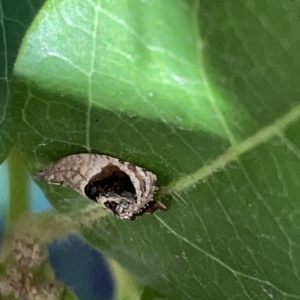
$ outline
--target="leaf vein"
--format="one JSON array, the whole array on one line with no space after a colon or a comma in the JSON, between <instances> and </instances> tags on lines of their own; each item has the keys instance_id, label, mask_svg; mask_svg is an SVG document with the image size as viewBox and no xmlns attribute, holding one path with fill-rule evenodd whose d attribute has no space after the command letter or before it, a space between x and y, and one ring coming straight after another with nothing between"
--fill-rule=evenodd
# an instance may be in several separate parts
<instances>
[{"instance_id":1,"label":"leaf vein","mask_svg":"<svg viewBox=\"0 0 300 300\"><path fill-rule=\"evenodd\" d=\"M239 271L235 270L218 258L207 252L186 238L175 231L157 215L154 215L155 218L172 234L196 250L200 252L205 255L213 261L217 263L232 273L237 279L240 283L240 278L246 278L253 281L267 286L270 287L286 297L289 297L295 299L300 299L299 295L290 294L283 291L271 283L271 282L257 278Z\"/></svg>"},{"instance_id":2,"label":"leaf vein","mask_svg":"<svg viewBox=\"0 0 300 300\"><path fill-rule=\"evenodd\" d=\"M238 144L232 146L228 148L226 152L217 157L214 161L200 168L193 173L187 174L175 181L171 183L166 187L162 193L167 194L165 193L171 194L169 193L179 192L192 187L200 181L203 181L214 173L224 168L231 162L235 161L243 154L255 148L276 136L281 137L285 129L294 122L300 118L300 104L286 114L280 118L270 125L263 128L257 132L253 135L242 141Z\"/></svg>"}]
</instances>

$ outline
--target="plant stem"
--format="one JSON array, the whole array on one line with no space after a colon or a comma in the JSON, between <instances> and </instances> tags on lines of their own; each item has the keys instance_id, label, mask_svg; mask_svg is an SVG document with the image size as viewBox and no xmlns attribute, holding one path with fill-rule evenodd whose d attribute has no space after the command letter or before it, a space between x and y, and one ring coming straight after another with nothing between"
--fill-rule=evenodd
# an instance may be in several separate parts
<instances>
[{"instance_id":1,"label":"plant stem","mask_svg":"<svg viewBox=\"0 0 300 300\"><path fill-rule=\"evenodd\" d=\"M9 199L10 197L9 206L9 210L8 221L11 222L15 220L22 214L28 210L29 204L29 183L27 171L23 163L21 154L19 149L15 147L11 152L8 158L9 184Z\"/></svg>"}]
</instances>

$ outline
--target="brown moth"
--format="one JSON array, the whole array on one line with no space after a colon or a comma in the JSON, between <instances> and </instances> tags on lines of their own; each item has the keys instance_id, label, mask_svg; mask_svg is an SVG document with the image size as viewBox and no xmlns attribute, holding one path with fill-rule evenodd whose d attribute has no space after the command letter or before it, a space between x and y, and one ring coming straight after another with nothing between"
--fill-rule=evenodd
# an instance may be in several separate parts
<instances>
[{"instance_id":1,"label":"brown moth","mask_svg":"<svg viewBox=\"0 0 300 300\"><path fill-rule=\"evenodd\" d=\"M138 216L148 213L152 213L159 209L166 209L165 205L160 202L153 199L156 188L155 186L157 178L155 174L142 168L116 158L104 155L83 153L66 156L45 167L36 174L37 177L45 180L49 183L59 183L63 186L69 186L83 195L110 209L115 215L121 219L128 219L133 220Z\"/></svg>"}]
</instances>

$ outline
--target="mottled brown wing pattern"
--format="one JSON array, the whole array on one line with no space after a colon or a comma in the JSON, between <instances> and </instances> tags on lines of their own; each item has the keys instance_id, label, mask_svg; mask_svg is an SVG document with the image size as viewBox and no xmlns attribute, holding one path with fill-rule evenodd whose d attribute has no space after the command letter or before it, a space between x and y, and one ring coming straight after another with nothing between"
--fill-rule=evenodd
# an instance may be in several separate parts
<instances>
[{"instance_id":1,"label":"mottled brown wing pattern","mask_svg":"<svg viewBox=\"0 0 300 300\"><path fill-rule=\"evenodd\" d=\"M83 195L112 210L115 215L121 219L128 219L133 220L138 216L148 213L152 213L159 209L166 209L165 205L153 199L156 188L156 182L157 178L155 174L142 168L116 158L104 155L84 153L67 156L45 167L36 174L37 177L45 180L49 183L57 183L65 186L69 186Z\"/></svg>"}]
</instances>

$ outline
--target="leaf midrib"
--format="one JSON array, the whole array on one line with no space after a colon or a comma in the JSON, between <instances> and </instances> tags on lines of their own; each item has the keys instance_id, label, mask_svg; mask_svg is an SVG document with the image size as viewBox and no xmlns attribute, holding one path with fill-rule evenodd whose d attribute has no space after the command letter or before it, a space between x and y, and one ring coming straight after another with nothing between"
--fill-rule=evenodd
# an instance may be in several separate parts
<instances>
[{"instance_id":1,"label":"leaf midrib","mask_svg":"<svg viewBox=\"0 0 300 300\"><path fill-rule=\"evenodd\" d=\"M214 173L226 167L230 163L237 160L241 155L266 142L277 135L286 145L287 139L284 135L284 131L287 127L300 118L300 105L297 105L290 111L276 120L270 125L264 127L251 136L237 144L230 146L225 152L214 159L211 163L201 167L195 172L185 175L170 184L162 190L162 194L170 194L182 191L196 185L199 181L203 181L209 177ZM288 147L294 152L299 151L294 147ZM300 152L295 154L300 157Z\"/></svg>"}]
</instances>

